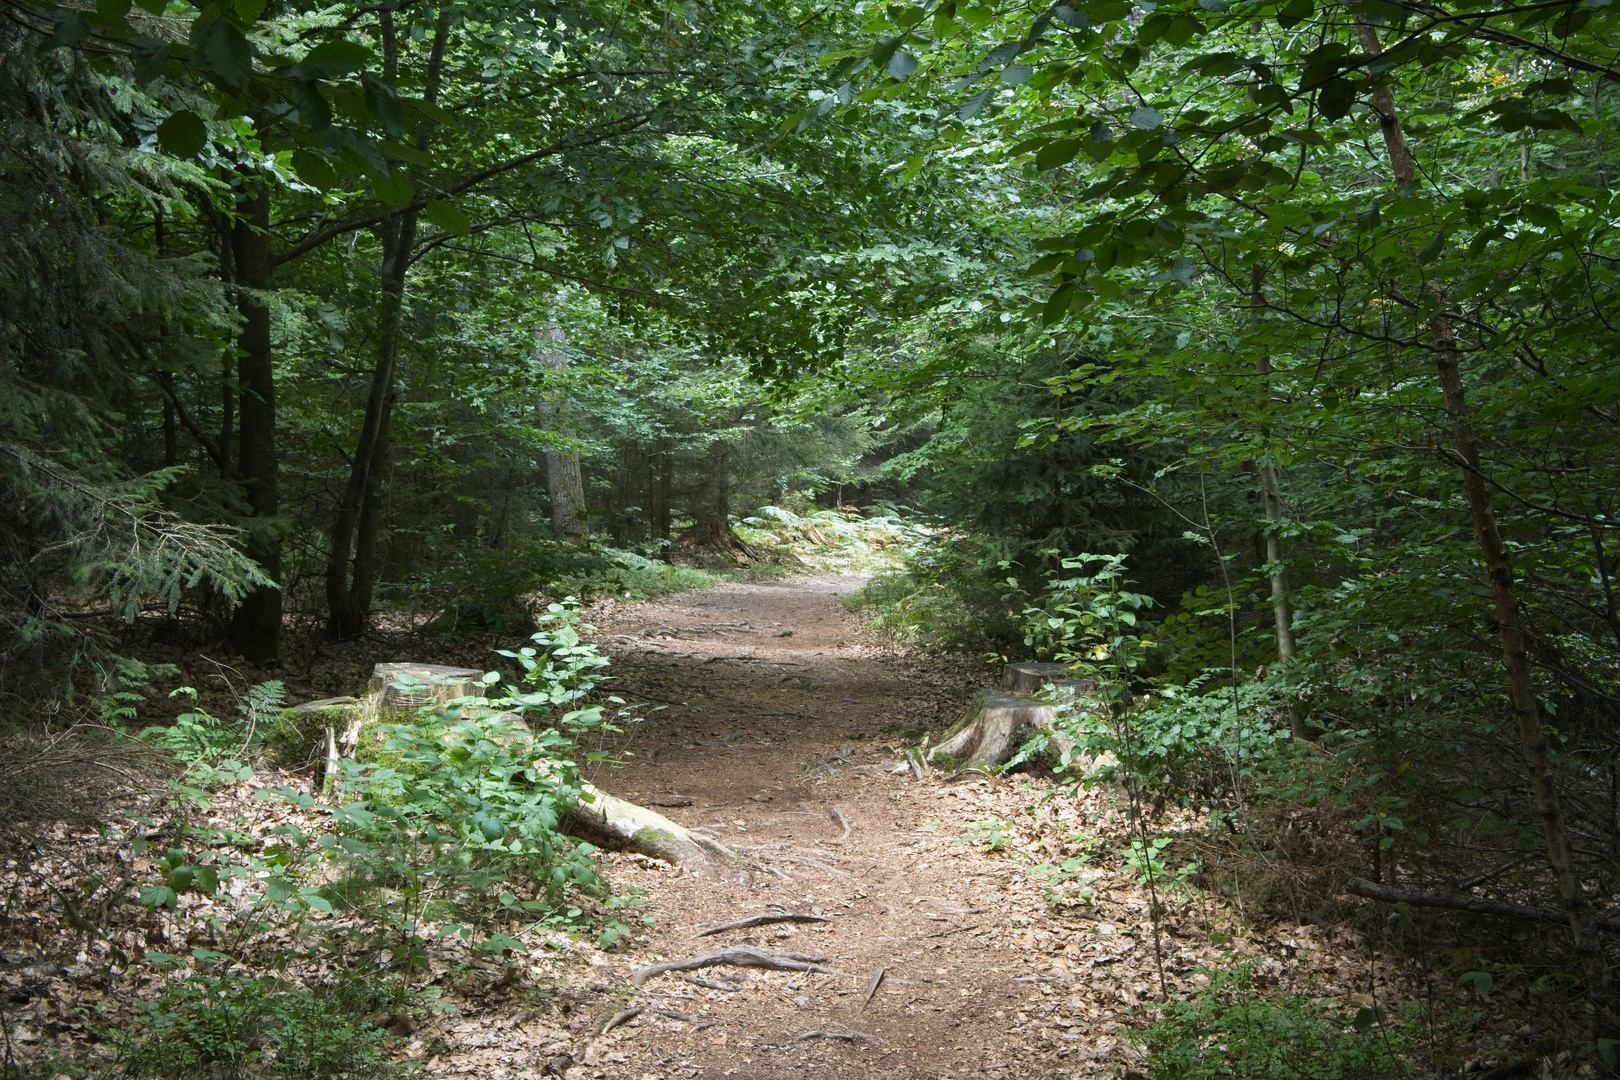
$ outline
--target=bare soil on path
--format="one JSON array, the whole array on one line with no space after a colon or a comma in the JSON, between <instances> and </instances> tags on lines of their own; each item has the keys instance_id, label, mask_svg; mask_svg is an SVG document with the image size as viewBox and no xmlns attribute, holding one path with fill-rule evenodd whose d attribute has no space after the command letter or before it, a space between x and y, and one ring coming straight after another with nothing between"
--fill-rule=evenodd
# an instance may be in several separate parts
<instances>
[{"instance_id":1,"label":"bare soil on path","mask_svg":"<svg viewBox=\"0 0 1620 1080\"><path fill-rule=\"evenodd\" d=\"M740 882L685 874L646 860L620 856L614 884L638 890L655 923L628 951L599 956L598 993L579 1002L598 1026L627 1009L643 1011L589 1042L570 1078L865 1076L1032 1078L1116 1073L1135 1058L1120 1029L1129 1010L1160 992L1144 898L1122 879L1101 873L1085 908L1056 913L1031 863L1059 863L1092 847L1086 828L1109 814L1102 793L1055 800L1048 780L894 774L905 736L943 729L993 673L978 661L906 657L874 643L841 601L861 580L827 576L731 585L593 612L621 697L664 706L623 738L624 765L597 774L598 785L738 847L762 866ZM810 956L839 974L772 972L726 966L656 975L634 992L629 979L638 966L691 957L733 944ZM1205 911L1196 945L1167 928L1159 946L1171 992L1196 986L1181 977L1212 960ZM766 924L699 938L705 927L774 911L824 917L827 922Z\"/></svg>"}]
</instances>

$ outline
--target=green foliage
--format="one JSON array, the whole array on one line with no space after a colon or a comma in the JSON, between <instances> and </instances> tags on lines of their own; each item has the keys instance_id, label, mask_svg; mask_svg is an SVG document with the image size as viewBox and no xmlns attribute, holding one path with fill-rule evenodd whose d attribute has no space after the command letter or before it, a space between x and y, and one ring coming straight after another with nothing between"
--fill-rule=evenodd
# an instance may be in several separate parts
<instances>
[{"instance_id":1,"label":"green foliage","mask_svg":"<svg viewBox=\"0 0 1620 1080\"><path fill-rule=\"evenodd\" d=\"M200 974L176 981L157 999L142 1002L139 1018L133 1028L111 1032L121 1074L135 1080L178 1080L199 1075L222 1080L325 1080L336 1075L359 1080L384 1080L412 1075L412 1068L391 1063L385 1050L386 1032L364 1018L369 1014L403 1010L407 997L400 980L383 972L334 982L296 983L279 978Z\"/></svg>"},{"instance_id":2,"label":"green foliage","mask_svg":"<svg viewBox=\"0 0 1620 1080\"><path fill-rule=\"evenodd\" d=\"M1061 914L1071 908L1089 905L1093 894L1091 883L1100 875L1086 869L1091 860L1090 855L1083 855L1055 864L1038 864L1030 867L1029 874L1042 883L1042 894L1048 906L1054 913Z\"/></svg>"},{"instance_id":3,"label":"green foliage","mask_svg":"<svg viewBox=\"0 0 1620 1080\"><path fill-rule=\"evenodd\" d=\"M1009 565L1003 546L973 537L943 532L922 541L905 557L903 569L877 575L848 601L858 610L863 610L871 627L899 641L967 652L1000 651L1016 641L1019 626L1007 600L1006 587L1000 576Z\"/></svg>"},{"instance_id":4,"label":"green foliage","mask_svg":"<svg viewBox=\"0 0 1620 1080\"><path fill-rule=\"evenodd\" d=\"M1138 613L1152 606L1152 597L1124 589L1126 556L1083 554L1059 559L1059 569L1049 574L1045 589L1037 603L1023 609L1024 644L1037 657L1071 664L1079 676L1092 676L1116 697L1126 691L1154 642L1140 633ZM1060 571L1083 570L1092 564L1098 564L1091 573L1065 576Z\"/></svg>"},{"instance_id":5,"label":"green foliage","mask_svg":"<svg viewBox=\"0 0 1620 1080\"><path fill-rule=\"evenodd\" d=\"M645 558L633 552L600 547L577 547L539 538L506 550L451 548L450 555L420 568L405 595L413 605L434 607L438 612L425 628L430 633L490 634L532 629L536 622L534 609L542 597L577 597L587 601L601 595L637 600L709 586L725 579L718 575Z\"/></svg>"},{"instance_id":6,"label":"green foliage","mask_svg":"<svg viewBox=\"0 0 1620 1080\"><path fill-rule=\"evenodd\" d=\"M579 620L579 601L571 596L560 603L551 603L540 618L541 628L529 638L532 644L514 651L500 650L498 654L515 660L522 670L521 681L532 689L509 692L509 701L521 711L537 710L545 714L588 696L602 680L602 673L611 663L593 642L587 640L581 635L595 629ZM565 724L576 725L583 723L581 711L564 717Z\"/></svg>"},{"instance_id":7,"label":"green foliage","mask_svg":"<svg viewBox=\"0 0 1620 1080\"><path fill-rule=\"evenodd\" d=\"M1408 1039L1402 1028L1383 1022L1355 1023L1340 1005L1297 995L1269 998L1256 991L1252 967L1244 965L1208 973L1212 981L1190 1001L1173 1000L1165 1005L1160 1017L1140 1037L1148 1055L1145 1071L1152 1080L1389 1080L1412 1075L1406 1060Z\"/></svg>"},{"instance_id":8,"label":"green foliage","mask_svg":"<svg viewBox=\"0 0 1620 1080\"><path fill-rule=\"evenodd\" d=\"M992 854L1003 852L1009 847L1011 840L1011 828L1010 823L996 817L988 817L970 823L964 836L965 840L978 848L981 853Z\"/></svg>"},{"instance_id":9,"label":"green foliage","mask_svg":"<svg viewBox=\"0 0 1620 1080\"><path fill-rule=\"evenodd\" d=\"M384 748L393 765L347 762L337 790L344 801L335 816L337 835L318 840L342 876L331 894L345 903L378 911L403 944L399 962L410 964L416 927L431 915L450 922L444 931L472 938L489 915L487 895L498 884L533 896L532 911L554 909L571 889L600 890L589 846L565 838L558 829L562 816L581 798L577 768L559 753L572 744L554 729L533 736L522 723L489 712L462 720L439 708L409 723L383 725Z\"/></svg>"}]
</instances>

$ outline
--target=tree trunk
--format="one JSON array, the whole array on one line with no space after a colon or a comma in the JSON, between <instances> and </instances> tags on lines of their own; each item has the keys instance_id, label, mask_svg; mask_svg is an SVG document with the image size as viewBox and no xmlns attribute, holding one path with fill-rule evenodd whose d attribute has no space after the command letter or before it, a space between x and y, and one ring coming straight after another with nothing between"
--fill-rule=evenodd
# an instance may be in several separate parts
<instances>
[{"instance_id":1,"label":"tree trunk","mask_svg":"<svg viewBox=\"0 0 1620 1080\"><path fill-rule=\"evenodd\" d=\"M220 398L221 414L216 442L217 450L216 460L222 479L231 480L234 476L232 446L235 429L235 396L233 382L236 372L228 354L220 359ZM236 297L237 281L232 228L224 214L211 214L214 230L218 234L220 273L228 296Z\"/></svg>"},{"instance_id":2,"label":"tree trunk","mask_svg":"<svg viewBox=\"0 0 1620 1080\"><path fill-rule=\"evenodd\" d=\"M1599 1027L1605 1029L1611 1021L1608 971L1591 908L1575 864L1534 687L1528 652L1528 637L1520 624L1514 576L1508 552L1495 520L1460 370L1459 352L1450 317L1438 312L1429 322L1438 379L1451 425L1454 448L1462 466L1464 491L1476 537L1487 570L1502 647L1514 717L1549 860L1556 877L1575 948L1599 1012ZM1392 92L1382 84L1374 92L1374 105L1398 188L1407 189L1416 182L1416 167L1399 124ZM1375 30L1358 15L1355 20L1361 44L1370 57L1382 52ZM1444 299L1439 283L1430 281L1425 286L1438 303Z\"/></svg>"},{"instance_id":3,"label":"tree trunk","mask_svg":"<svg viewBox=\"0 0 1620 1080\"><path fill-rule=\"evenodd\" d=\"M163 419L164 463L165 467L172 467L178 464L178 430L174 399L175 391L172 371L164 371L157 374L163 397Z\"/></svg>"},{"instance_id":4,"label":"tree trunk","mask_svg":"<svg viewBox=\"0 0 1620 1080\"><path fill-rule=\"evenodd\" d=\"M650 506L650 523L653 539L659 542L663 556L667 559L672 532L672 501L674 473L674 460L669 439L665 437L656 441L650 462L653 473Z\"/></svg>"},{"instance_id":5,"label":"tree trunk","mask_svg":"<svg viewBox=\"0 0 1620 1080\"><path fill-rule=\"evenodd\" d=\"M274 582L281 579L281 541L278 523L278 465L275 436L276 410L270 316L263 293L269 288L271 272L269 223L270 197L267 185L261 179L243 207L231 235L237 278L237 304L243 320L237 347L237 381L239 390L238 469L256 524L248 530L245 551ZM251 662L268 662L278 658L283 598L278 587L260 587L247 594L236 607L229 635L233 648Z\"/></svg>"},{"instance_id":6,"label":"tree trunk","mask_svg":"<svg viewBox=\"0 0 1620 1080\"><path fill-rule=\"evenodd\" d=\"M374 577L375 540L380 510L379 484L391 416L405 281L416 233L417 215L410 211L393 216L380 227L385 248L381 274L383 299L379 318L378 351L362 426L352 458L349 477L334 521L326 571L326 596L329 614L328 635L338 641L362 634L367 624Z\"/></svg>"},{"instance_id":7,"label":"tree trunk","mask_svg":"<svg viewBox=\"0 0 1620 1080\"><path fill-rule=\"evenodd\" d=\"M380 272L382 296L378 321L378 351L364 416L345 489L334 520L325 576L329 637L341 640L357 636L366 629L376 576L376 555L384 493L383 476L389 442L389 430L402 326L406 278L413 260L419 212L409 209L387 217L377 229L384 246ZM423 99L431 107L436 101L450 26L449 11L439 11L427 68ZM385 80L392 86L397 69L397 43L390 9L378 13L384 40ZM418 151L428 147L425 133L415 139Z\"/></svg>"},{"instance_id":8,"label":"tree trunk","mask_svg":"<svg viewBox=\"0 0 1620 1080\"><path fill-rule=\"evenodd\" d=\"M1279 528L1284 516L1276 467L1269 455L1269 439L1266 454L1255 467L1261 485L1267 522L1264 545L1272 602L1279 667L1286 668L1294 664L1297 653L1293 627L1293 614L1288 589L1283 549ZM1252 270L1250 317L1251 327L1260 323L1264 301L1263 290L1264 268L1257 264ZM1294 738L1309 739L1311 734L1297 702L1291 701L1288 708L1290 730ZM1272 370L1269 354L1262 349L1256 360L1256 372L1259 377L1262 392L1269 393L1269 377Z\"/></svg>"},{"instance_id":9,"label":"tree trunk","mask_svg":"<svg viewBox=\"0 0 1620 1080\"><path fill-rule=\"evenodd\" d=\"M546 451L547 484L555 540L580 546L589 540L589 530L585 520L584 492L578 452L558 447ZM559 386L543 395L539 408L541 419L547 431L563 439L573 438L566 393ZM566 341L566 334L561 328L551 327L537 333L536 365L561 377L567 371L567 358L561 347Z\"/></svg>"}]
</instances>

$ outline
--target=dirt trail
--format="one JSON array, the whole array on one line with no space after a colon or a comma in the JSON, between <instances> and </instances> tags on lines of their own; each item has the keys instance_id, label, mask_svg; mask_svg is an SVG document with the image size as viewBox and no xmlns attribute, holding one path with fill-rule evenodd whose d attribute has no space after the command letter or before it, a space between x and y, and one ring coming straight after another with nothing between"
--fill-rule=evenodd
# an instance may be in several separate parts
<instances>
[{"instance_id":1,"label":"dirt trail","mask_svg":"<svg viewBox=\"0 0 1620 1080\"><path fill-rule=\"evenodd\" d=\"M594 614L623 697L666 705L625 739L629 763L596 777L607 791L646 804L660 804L669 817L751 851L788 878L762 871L745 884L688 876L643 860L621 859L615 882L639 889L656 922L631 951L607 959L617 988L634 967L739 943L820 957L840 975L711 968L697 976L740 986L736 993L704 988L673 973L651 978L640 993L586 1005L597 1013L640 1006L646 1011L593 1042L588 1062L569 1072L570 1077L787 1076L932 1076L1043 1077L1110 1069L1120 1049L1116 1012L1150 993L1148 947L1136 929L1092 918L1051 918L1024 861L995 850L997 822L1017 816L1030 795L1030 780L922 782L875 769L898 757L902 730L941 729L989 674L982 666L903 658L874 644L839 600L861 583L849 577L818 577L723 586ZM765 926L695 939L702 927L766 911L771 905L828 918L826 923ZM1083 808L1070 803L1063 814L1078 829ZM868 1005L864 1000L878 971L885 975Z\"/></svg>"}]
</instances>

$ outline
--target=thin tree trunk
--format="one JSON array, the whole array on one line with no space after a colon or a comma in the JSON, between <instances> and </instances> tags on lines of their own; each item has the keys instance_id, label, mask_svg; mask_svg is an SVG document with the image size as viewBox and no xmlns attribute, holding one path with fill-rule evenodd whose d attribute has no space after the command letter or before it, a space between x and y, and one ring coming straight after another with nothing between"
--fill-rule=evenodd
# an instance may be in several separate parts
<instances>
[{"instance_id":1,"label":"thin tree trunk","mask_svg":"<svg viewBox=\"0 0 1620 1080\"><path fill-rule=\"evenodd\" d=\"M672 531L672 506L674 461L669 438L663 437L655 441L650 463L653 474L650 504L650 522L653 538L661 543L661 551L666 559Z\"/></svg>"},{"instance_id":2,"label":"thin tree trunk","mask_svg":"<svg viewBox=\"0 0 1620 1080\"><path fill-rule=\"evenodd\" d=\"M559 541L571 544L585 544L589 538L589 529L585 520L583 483L578 453L554 447L545 453L547 482L554 536ZM552 327L538 333L535 361L540 368L562 375L567 372L567 357L561 347L567 340L562 328ZM560 389L547 390L540 403L539 410L542 421L548 431L563 438L572 438L568 404L565 393Z\"/></svg>"},{"instance_id":3,"label":"thin tree trunk","mask_svg":"<svg viewBox=\"0 0 1620 1080\"><path fill-rule=\"evenodd\" d=\"M382 477L387 452L407 274L411 264L418 224L418 212L410 210L389 217L377 228L383 243L383 259L380 272L382 295L378 319L378 351L361 428L345 489L334 519L325 576L329 636L340 641L361 634L366 628L376 577L376 551L383 501ZM430 105L435 104L450 25L449 12L439 12L428 67L423 99ZM378 14L383 28L386 79L391 85L397 73L397 47L391 12L386 9ZM415 139L418 150L427 148L426 134Z\"/></svg>"},{"instance_id":4,"label":"thin tree trunk","mask_svg":"<svg viewBox=\"0 0 1620 1080\"><path fill-rule=\"evenodd\" d=\"M1257 464L1256 471L1262 487L1267 525L1265 532L1265 556L1268 567L1279 666L1286 669L1296 662L1297 651L1280 528L1284 516L1277 471L1269 453ZM1257 265L1253 268L1251 282L1251 324L1258 324L1263 306L1263 266ZM1310 739L1312 734L1297 700L1289 702L1288 715L1291 734L1295 739ZM1272 370L1269 354L1262 349L1256 361L1256 370L1261 380L1262 392L1269 392L1269 377Z\"/></svg>"},{"instance_id":5,"label":"thin tree trunk","mask_svg":"<svg viewBox=\"0 0 1620 1080\"><path fill-rule=\"evenodd\" d=\"M1514 576L1508 552L1495 520L1460 369L1459 351L1450 316L1437 313L1429 322L1438 379L1451 425L1454 449L1462 465L1463 485L1477 541L1487 570L1500 635L1513 712L1548 855L1562 897L1575 948L1599 1013L1599 1027L1606 1029L1610 1022L1609 977L1595 920L1574 860L1532 677L1527 636L1520 623ZM1374 92L1374 102L1397 186L1405 190L1416 182L1416 167L1399 124L1392 92L1382 84ZM1356 15L1359 40L1370 57L1382 52L1374 29ZM1443 297L1438 281L1425 284L1438 303Z\"/></svg>"},{"instance_id":6,"label":"thin tree trunk","mask_svg":"<svg viewBox=\"0 0 1620 1080\"><path fill-rule=\"evenodd\" d=\"M416 215L408 211L383 223L382 305L379 316L378 357L373 370L366 408L345 490L334 521L326 571L329 636L338 641L353 637L365 631L374 581L374 551L380 504L377 485L387 447L398 352L405 277L416 232Z\"/></svg>"},{"instance_id":7,"label":"thin tree trunk","mask_svg":"<svg viewBox=\"0 0 1620 1080\"><path fill-rule=\"evenodd\" d=\"M222 478L229 481L235 475L232 466L232 444L235 431L235 396L233 383L236 373L229 354L221 358L220 371L220 395L221 413L216 444L218 451L215 457ZM237 293L237 275L234 256L233 231L222 214L212 214L211 218L219 243L219 256L221 277L229 296L235 298Z\"/></svg>"},{"instance_id":8,"label":"thin tree trunk","mask_svg":"<svg viewBox=\"0 0 1620 1080\"><path fill-rule=\"evenodd\" d=\"M174 384L172 371L165 370L156 373L163 399L164 467L169 468L178 464L178 429L174 398ZM154 240L158 258L166 258L166 238L165 221L161 206L154 213ZM168 336L167 322L160 329L160 340L166 341Z\"/></svg>"},{"instance_id":9,"label":"thin tree trunk","mask_svg":"<svg viewBox=\"0 0 1620 1080\"><path fill-rule=\"evenodd\" d=\"M173 373L169 371L158 372L158 378L163 394L163 416L164 462L165 467L172 467L178 463L178 434L177 419L174 404L174 388Z\"/></svg>"},{"instance_id":10,"label":"thin tree trunk","mask_svg":"<svg viewBox=\"0 0 1620 1080\"><path fill-rule=\"evenodd\" d=\"M349 599L350 610L358 615L360 622L356 632L362 631L370 611L379 567L378 549L382 530L383 511L388 487L386 481L390 462L392 405L398 394L391 387L383 408L381 423L372 453L356 531L353 573ZM397 367L397 340L395 344L396 357L390 367Z\"/></svg>"},{"instance_id":11,"label":"thin tree trunk","mask_svg":"<svg viewBox=\"0 0 1620 1080\"><path fill-rule=\"evenodd\" d=\"M270 286L270 194L262 179L242 207L231 236L236 265L238 309L243 319L237 347L237 380L239 389L238 470L257 524L248 530L245 551L274 582L281 578L281 538L274 520L278 514L278 463L275 438L276 409L270 315L262 294ZM260 587L247 594L235 609L230 634L233 647L249 661L264 662L278 658L283 598L279 587Z\"/></svg>"}]
</instances>

